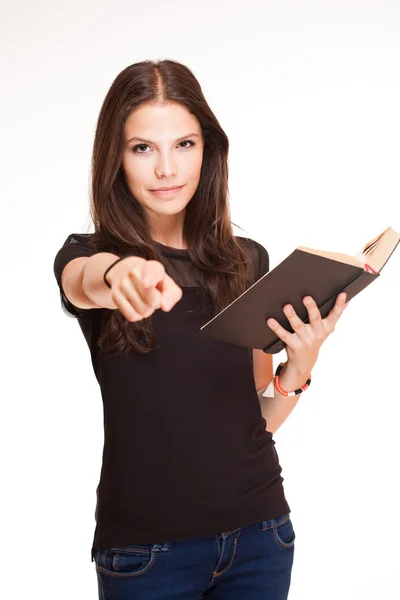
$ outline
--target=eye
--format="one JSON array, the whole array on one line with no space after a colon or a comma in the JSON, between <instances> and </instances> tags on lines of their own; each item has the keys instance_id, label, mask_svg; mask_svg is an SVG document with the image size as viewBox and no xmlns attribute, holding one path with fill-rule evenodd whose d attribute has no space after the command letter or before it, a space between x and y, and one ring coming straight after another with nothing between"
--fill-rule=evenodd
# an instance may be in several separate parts
<instances>
[{"instance_id":1,"label":"eye","mask_svg":"<svg viewBox=\"0 0 400 600\"><path fill-rule=\"evenodd\" d=\"M179 143L182 144L188 143L191 145L187 147L190 147L196 145L194 144L196 143L191 140L185 140Z\"/></svg>"},{"instance_id":2,"label":"eye","mask_svg":"<svg viewBox=\"0 0 400 600\"><path fill-rule=\"evenodd\" d=\"M132 149L133 152L139 154L143 154L146 152L137 152L138 147L139 148L142 148L147 146L147 144L137 144L139 145L135 145Z\"/></svg>"},{"instance_id":3,"label":"eye","mask_svg":"<svg viewBox=\"0 0 400 600\"><path fill-rule=\"evenodd\" d=\"M149 152L138 152L138 148L142 148L151 147L146 144L142 143L143 144L139 144L135 145L132 149L132 152L138 154L145 154ZM180 142L179 141L179 145L184 144L189 144L189 146L186 146L182 149L187 149L191 147L191 146L195 146L195 142L192 142L194 141L187 139L189 140L184 140Z\"/></svg>"}]
</instances>

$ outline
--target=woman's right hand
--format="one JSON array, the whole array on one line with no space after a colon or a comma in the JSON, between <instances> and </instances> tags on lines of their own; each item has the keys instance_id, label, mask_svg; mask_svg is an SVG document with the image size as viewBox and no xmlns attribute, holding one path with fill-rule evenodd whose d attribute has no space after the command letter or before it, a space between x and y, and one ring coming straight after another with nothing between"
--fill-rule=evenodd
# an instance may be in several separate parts
<instances>
[{"instance_id":1,"label":"woman's right hand","mask_svg":"<svg viewBox=\"0 0 400 600\"><path fill-rule=\"evenodd\" d=\"M111 286L111 296L118 308L128 321L134 322L139 321L150 316L159 308L168 313L181 298L183 293L181 289L166 272L163 264L155 260L147 260L140 257L132 256L123 259L110 269L106 277Z\"/></svg>"}]
</instances>

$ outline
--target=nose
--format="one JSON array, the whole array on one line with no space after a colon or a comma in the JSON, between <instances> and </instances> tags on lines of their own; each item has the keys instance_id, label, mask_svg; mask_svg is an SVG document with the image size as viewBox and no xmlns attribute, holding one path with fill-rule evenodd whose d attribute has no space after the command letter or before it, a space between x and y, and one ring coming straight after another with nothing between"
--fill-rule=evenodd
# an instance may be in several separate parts
<instances>
[{"instance_id":1,"label":"nose","mask_svg":"<svg viewBox=\"0 0 400 600\"><path fill-rule=\"evenodd\" d=\"M175 176L177 170L175 162L172 156L168 154L160 154L156 168L156 175L159 177L164 177L166 178Z\"/></svg>"}]
</instances>

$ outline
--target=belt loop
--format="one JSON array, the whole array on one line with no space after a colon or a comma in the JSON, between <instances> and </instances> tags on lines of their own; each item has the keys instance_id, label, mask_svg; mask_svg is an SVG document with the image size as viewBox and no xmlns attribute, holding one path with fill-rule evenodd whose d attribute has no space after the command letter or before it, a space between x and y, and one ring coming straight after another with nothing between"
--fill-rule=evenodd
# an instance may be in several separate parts
<instances>
[{"instance_id":1,"label":"belt loop","mask_svg":"<svg viewBox=\"0 0 400 600\"><path fill-rule=\"evenodd\" d=\"M171 542L167 542L163 543L159 543L161 544L156 543L152 545L152 550L155 551L165 551L163 552L169 551L171 544Z\"/></svg>"}]
</instances>

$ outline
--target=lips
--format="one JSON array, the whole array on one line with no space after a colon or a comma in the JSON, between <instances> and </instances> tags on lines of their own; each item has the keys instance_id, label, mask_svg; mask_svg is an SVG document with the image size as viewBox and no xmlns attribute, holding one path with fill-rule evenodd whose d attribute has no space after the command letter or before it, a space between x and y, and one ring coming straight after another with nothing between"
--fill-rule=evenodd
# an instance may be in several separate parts
<instances>
[{"instance_id":1,"label":"lips","mask_svg":"<svg viewBox=\"0 0 400 600\"><path fill-rule=\"evenodd\" d=\"M163 198L167 200L172 199L179 195L180 191L182 190L184 186L178 186L180 187L176 187L167 189L149 190L154 195L159 198Z\"/></svg>"},{"instance_id":2,"label":"lips","mask_svg":"<svg viewBox=\"0 0 400 600\"><path fill-rule=\"evenodd\" d=\"M183 186L174 186L170 187L166 187L150 190L151 191L169 191L173 190L178 189Z\"/></svg>"}]
</instances>

